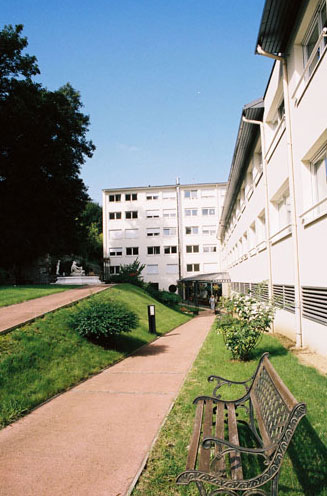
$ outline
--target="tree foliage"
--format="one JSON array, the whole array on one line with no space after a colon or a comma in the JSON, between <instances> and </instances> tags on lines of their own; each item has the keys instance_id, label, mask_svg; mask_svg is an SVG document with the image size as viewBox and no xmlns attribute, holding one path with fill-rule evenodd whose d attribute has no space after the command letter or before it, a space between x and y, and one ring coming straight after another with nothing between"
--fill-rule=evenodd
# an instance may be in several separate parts
<instances>
[{"instance_id":1,"label":"tree foliage","mask_svg":"<svg viewBox=\"0 0 327 496\"><path fill-rule=\"evenodd\" d=\"M1 237L0 242L0 256L3 266L16 265L36 258L46 253L58 254L68 252L77 252L80 240L84 234L83 224L79 220L88 200L87 189L79 175L81 166L87 157L91 157L94 150L94 144L86 139L89 123L89 117L81 112L82 105L80 95L69 83L54 91L50 91L33 81L33 77L39 73L36 57L21 53L27 47L27 39L21 36L23 26L19 25L15 27L7 26L0 32L0 194L1 201L0 218Z\"/></svg>"}]
</instances>

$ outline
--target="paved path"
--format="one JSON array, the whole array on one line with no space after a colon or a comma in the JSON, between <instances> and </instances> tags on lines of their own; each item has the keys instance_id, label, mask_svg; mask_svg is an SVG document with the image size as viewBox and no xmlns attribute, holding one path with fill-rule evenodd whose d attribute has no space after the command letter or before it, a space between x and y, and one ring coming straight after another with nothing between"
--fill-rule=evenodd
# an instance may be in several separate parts
<instances>
[{"instance_id":1,"label":"paved path","mask_svg":"<svg viewBox=\"0 0 327 496\"><path fill-rule=\"evenodd\" d=\"M25 324L32 321L36 318L61 307L69 305L74 302L85 298L95 293L109 288L105 285L99 286L90 286L69 290L16 304L0 308L0 333L11 329L19 325Z\"/></svg>"},{"instance_id":2,"label":"paved path","mask_svg":"<svg viewBox=\"0 0 327 496\"><path fill-rule=\"evenodd\" d=\"M6 496L124 496L129 494L143 467L150 449L167 414L214 320L214 316L206 312L151 343L141 348L133 355L71 390L59 396L12 425L0 431L0 495Z\"/></svg>"}]
</instances>

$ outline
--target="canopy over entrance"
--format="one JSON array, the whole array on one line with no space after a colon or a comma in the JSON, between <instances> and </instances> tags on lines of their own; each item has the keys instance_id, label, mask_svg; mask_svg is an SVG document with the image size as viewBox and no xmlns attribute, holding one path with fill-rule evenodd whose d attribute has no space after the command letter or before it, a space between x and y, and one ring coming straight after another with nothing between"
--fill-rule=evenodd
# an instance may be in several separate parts
<instances>
[{"instance_id":1,"label":"canopy over entrance","mask_svg":"<svg viewBox=\"0 0 327 496\"><path fill-rule=\"evenodd\" d=\"M229 274L225 272L221 272L219 273L201 274L184 278L178 281L179 293L183 300L191 304L198 306L209 306L209 299L212 294L218 302L223 293L223 285L229 286L230 280Z\"/></svg>"}]
</instances>

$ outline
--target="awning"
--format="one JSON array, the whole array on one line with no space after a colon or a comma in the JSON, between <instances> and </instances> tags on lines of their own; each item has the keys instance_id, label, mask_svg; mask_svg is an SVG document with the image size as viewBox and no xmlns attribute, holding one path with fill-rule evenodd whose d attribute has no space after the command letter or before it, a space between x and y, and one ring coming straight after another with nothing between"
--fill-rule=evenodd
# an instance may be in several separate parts
<instances>
[{"instance_id":1,"label":"awning","mask_svg":"<svg viewBox=\"0 0 327 496\"><path fill-rule=\"evenodd\" d=\"M199 275L187 277L179 280L178 282L184 283L185 282L203 282L224 283L230 283L231 281L229 274L226 272L218 272L220 273L199 274Z\"/></svg>"}]
</instances>

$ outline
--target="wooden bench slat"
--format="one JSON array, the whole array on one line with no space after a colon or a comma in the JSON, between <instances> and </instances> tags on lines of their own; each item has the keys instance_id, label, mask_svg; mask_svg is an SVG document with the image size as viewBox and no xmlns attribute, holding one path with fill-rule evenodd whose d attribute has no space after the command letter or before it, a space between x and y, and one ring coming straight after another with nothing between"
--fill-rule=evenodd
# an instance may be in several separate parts
<instances>
[{"instance_id":1,"label":"wooden bench slat","mask_svg":"<svg viewBox=\"0 0 327 496\"><path fill-rule=\"evenodd\" d=\"M238 435L237 422L235 408L235 404L227 403L228 413L228 421L229 441L235 445L239 446L239 439ZM242 468L241 457L239 453L235 452L231 452L230 455L231 471L232 479L236 480L243 479L243 473Z\"/></svg>"},{"instance_id":2,"label":"wooden bench slat","mask_svg":"<svg viewBox=\"0 0 327 496\"><path fill-rule=\"evenodd\" d=\"M224 439L224 422L225 408L225 404L223 403L218 403L217 406L216 417L215 436L220 439ZM226 468L225 463L225 459L223 456L222 458L218 460L215 464L217 471L219 471L224 472ZM222 451L223 447L220 447L217 443L215 446L215 455L218 455L219 452Z\"/></svg>"},{"instance_id":3,"label":"wooden bench slat","mask_svg":"<svg viewBox=\"0 0 327 496\"><path fill-rule=\"evenodd\" d=\"M205 410L203 428L203 438L212 436L213 409L212 400L206 400ZM200 451L199 466L199 470L209 472L210 454L211 449L204 449L201 445Z\"/></svg>"},{"instance_id":4,"label":"wooden bench slat","mask_svg":"<svg viewBox=\"0 0 327 496\"><path fill-rule=\"evenodd\" d=\"M192 436L189 449L187 461L186 470L193 470L195 467L197 456L199 442L201 430L203 411L204 406L203 401L198 401L197 405L194 424Z\"/></svg>"}]
</instances>

